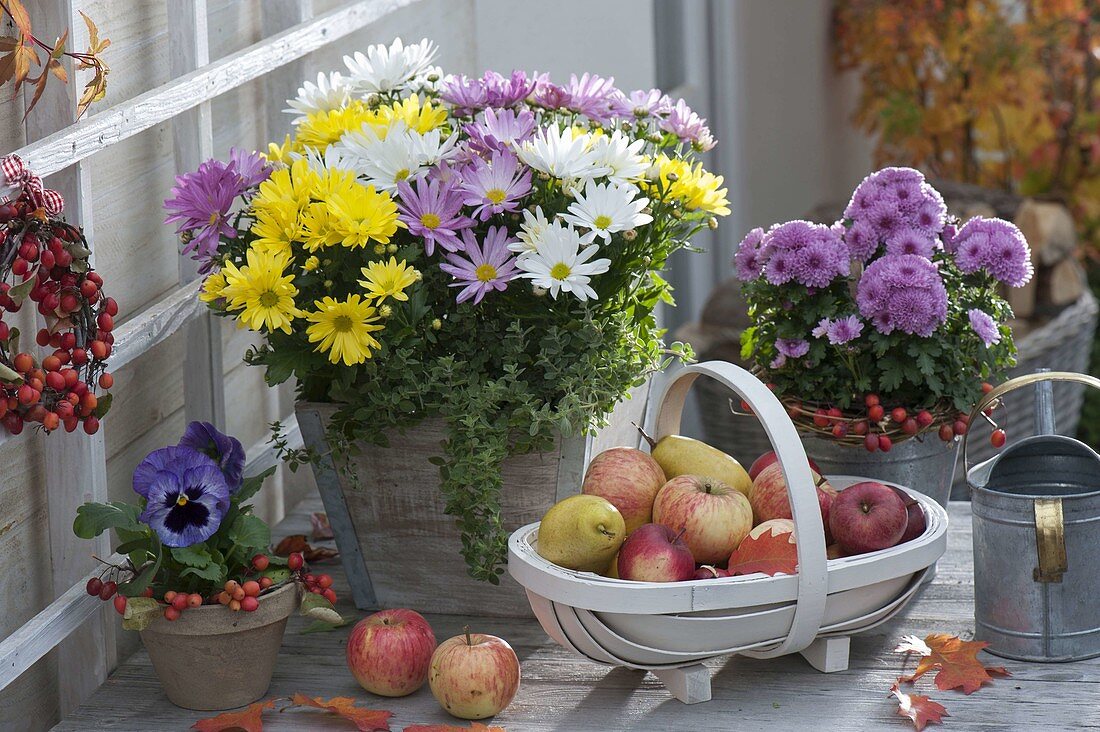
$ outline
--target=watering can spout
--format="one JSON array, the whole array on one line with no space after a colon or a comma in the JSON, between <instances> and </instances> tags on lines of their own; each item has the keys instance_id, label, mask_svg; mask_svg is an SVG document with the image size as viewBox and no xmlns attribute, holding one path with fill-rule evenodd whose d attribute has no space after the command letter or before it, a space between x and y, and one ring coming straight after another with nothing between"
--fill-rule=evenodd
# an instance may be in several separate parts
<instances>
[{"instance_id":1,"label":"watering can spout","mask_svg":"<svg viewBox=\"0 0 1100 732\"><path fill-rule=\"evenodd\" d=\"M1053 393L1053 380L1044 380L1036 383L1035 408L1035 415L1036 435L1056 435L1056 428ZM1050 372L1048 368L1038 369L1036 373Z\"/></svg>"}]
</instances>

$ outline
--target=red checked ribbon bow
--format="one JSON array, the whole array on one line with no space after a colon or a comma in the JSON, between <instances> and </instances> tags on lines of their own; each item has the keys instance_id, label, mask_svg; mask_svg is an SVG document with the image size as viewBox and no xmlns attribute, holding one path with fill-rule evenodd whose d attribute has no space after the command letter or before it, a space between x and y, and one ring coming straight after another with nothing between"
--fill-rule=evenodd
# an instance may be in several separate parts
<instances>
[{"instance_id":1,"label":"red checked ribbon bow","mask_svg":"<svg viewBox=\"0 0 1100 732\"><path fill-rule=\"evenodd\" d=\"M48 215L55 215L60 214L64 207L64 200L61 194L54 190L45 188L40 178L32 173L26 164L19 156L13 154L0 158L0 169L3 173L8 186L15 187L16 191L13 197L18 197L20 191L25 191L36 206L45 210Z\"/></svg>"}]
</instances>

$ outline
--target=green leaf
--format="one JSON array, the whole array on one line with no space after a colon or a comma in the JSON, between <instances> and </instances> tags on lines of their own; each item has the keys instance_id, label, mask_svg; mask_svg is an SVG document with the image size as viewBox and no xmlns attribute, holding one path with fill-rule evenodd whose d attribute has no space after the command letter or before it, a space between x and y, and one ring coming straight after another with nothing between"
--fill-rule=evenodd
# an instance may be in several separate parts
<instances>
[{"instance_id":1,"label":"green leaf","mask_svg":"<svg viewBox=\"0 0 1100 732\"><path fill-rule=\"evenodd\" d=\"M30 293L37 281L37 277L30 276L25 281L11 288L8 292L8 296L18 304L22 302Z\"/></svg>"},{"instance_id":2,"label":"green leaf","mask_svg":"<svg viewBox=\"0 0 1100 732\"><path fill-rule=\"evenodd\" d=\"M216 563L211 563L200 567L190 566L184 569L180 574L181 578L191 575L196 576L214 583L223 583L227 578L227 573L225 567Z\"/></svg>"},{"instance_id":3,"label":"green leaf","mask_svg":"<svg viewBox=\"0 0 1100 732\"><path fill-rule=\"evenodd\" d=\"M300 607L301 615L334 625L346 623L343 618L329 601L321 595L308 591L303 598Z\"/></svg>"},{"instance_id":4,"label":"green leaf","mask_svg":"<svg viewBox=\"0 0 1100 732\"><path fill-rule=\"evenodd\" d=\"M142 594L155 578L160 568L162 560L162 546L154 534L153 539L155 543L154 561L144 566L132 580L119 585L118 591L128 597L136 597Z\"/></svg>"},{"instance_id":5,"label":"green leaf","mask_svg":"<svg viewBox=\"0 0 1100 732\"><path fill-rule=\"evenodd\" d=\"M345 618L341 618L340 622L333 623L320 620L316 620L298 632L301 634L308 634L325 632L329 632L339 628L347 626L351 623L351 619Z\"/></svg>"},{"instance_id":6,"label":"green leaf","mask_svg":"<svg viewBox=\"0 0 1100 732\"><path fill-rule=\"evenodd\" d=\"M107 414L111 406L113 397L112 393L104 393L99 398L94 413L97 418L101 418Z\"/></svg>"},{"instance_id":7,"label":"green leaf","mask_svg":"<svg viewBox=\"0 0 1100 732\"><path fill-rule=\"evenodd\" d=\"M17 384L21 384L23 380L22 376L6 365L0 362L0 381Z\"/></svg>"},{"instance_id":8,"label":"green leaf","mask_svg":"<svg viewBox=\"0 0 1100 732\"><path fill-rule=\"evenodd\" d=\"M244 503L259 491L266 479L275 473L277 466L272 466L261 473L244 479L241 487L234 496L234 500L239 504Z\"/></svg>"},{"instance_id":9,"label":"green leaf","mask_svg":"<svg viewBox=\"0 0 1100 732\"><path fill-rule=\"evenodd\" d=\"M245 514L237 517L229 529L228 536L233 543L245 548L267 548L270 543L270 530L266 522L255 516Z\"/></svg>"},{"instance_id":10,"label":"green leaf","mask_svg":"<svg viewBox=\"0 0 1100 732\"><path fill-rule=\"evenodd\" d=\"M128 597L126 608L123 616L122 627L127 630L133 630L140 631L145 629L155 620L157 616L163 613L163 609L157 601L152 598L140 597Z\"/></svg>"},{"instance_id":11,"label":"green leaf","mask_svg":"<svg viewBox=\"0 0 1100 732\"><path fill-rule=\"evenodd\" d=\"M137 538L131 539L120 544L114 550L120 554L129 554L138 550L146 548L150 544L148 537L143 535Z\"/></svg>"},{"instance_id":12,"label":"green leaf","mask_svg":"<svg viewBox=\"0 0 1100 732\"><path fill-rule=\"evenodd\" d=\"M212 560L209 550L203 544L197 544L192 546L182 547L174 547L170 549L172 557L178 562L190 567L204 567L210 564Z\"/></svg>"},{"instance_id":13,"label":"green leaf","mask_svg":"<svg viewBox=\"0 0 1100 732\"><path fill-rule=\"evenodd\" d=\"M78 508L76 518L73 525L74 534L81 538L90 539L101 534L111 528L121 528L129 530L138 530L140 526L138 519L139 511L137 506L121 502L110 503L86 503Z\"/></svg>"}]
</instances>

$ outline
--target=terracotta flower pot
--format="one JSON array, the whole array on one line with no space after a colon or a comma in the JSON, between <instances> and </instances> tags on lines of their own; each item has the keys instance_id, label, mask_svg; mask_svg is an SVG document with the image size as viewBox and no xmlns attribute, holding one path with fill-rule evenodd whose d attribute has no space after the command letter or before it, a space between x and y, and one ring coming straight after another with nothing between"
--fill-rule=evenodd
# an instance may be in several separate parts
<instances>
[{"instance_id":1,"label":"terracotta flower pot","mask_svg":"<svg viewBox=\"0 0 1100 732\"><path fill-rule=\"evenodd\" d=\"M220 605L206 605L184 611L178 621L170 622L160 616L140 634L158 676L170 701L180 707L203 711L228 709L247 705L263 697L268 689L288 618L299 605L299 587L292 582L271 593L261 596L258 610L254 612L234 612Z\"/></svg>"}]
</instances>

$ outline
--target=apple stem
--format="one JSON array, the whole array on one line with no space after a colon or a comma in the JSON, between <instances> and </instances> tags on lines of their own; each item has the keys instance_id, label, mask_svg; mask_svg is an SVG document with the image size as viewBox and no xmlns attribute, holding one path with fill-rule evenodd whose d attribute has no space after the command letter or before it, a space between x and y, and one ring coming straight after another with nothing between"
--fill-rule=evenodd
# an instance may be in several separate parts
<instances>
[{"instance_id":1,"label":"apple stem","mask_svg":"<svg viewBox=\"0 0 1100 732\"><path fill-rule=\"evenodd\" d=\"M469 626L467 624L464 628L465 639L468 646L472 646L472 640Z\"/></svg>"},{"instance_id":2,"label":"apple stem","mask_svg":"<svg viewBox=\"0 0 1100 732\"><path fill-rule=\"evenodd\" d=\"M817 480L815 483L816 488L821 486L827 482L827 480L824 475L819 475Z\"/></svg>"},{"instance_id":3,"label":"apple stem","mask_svg":"<svg viewBox=\"0 0 1100 732\"><path fill-rule=\"evenodd\" d=\"M686 532L686 525L681 527L679 531L673 540L674 542L680 539Z\"/></svg>"},{"instance_id":4,"label":"apple stem","mask_svg":"<svg viewBox=\"0 0 1100 732\"><path fill-rule=\"evenodd\" d=\"M642 437L646 440L652 450L656 445L657 441L652 438L642 427L635 422L630 422L638 431Z\"/></svg>"}]
</instances>

